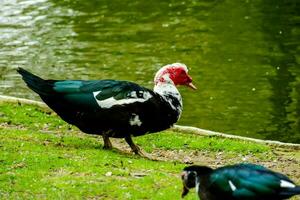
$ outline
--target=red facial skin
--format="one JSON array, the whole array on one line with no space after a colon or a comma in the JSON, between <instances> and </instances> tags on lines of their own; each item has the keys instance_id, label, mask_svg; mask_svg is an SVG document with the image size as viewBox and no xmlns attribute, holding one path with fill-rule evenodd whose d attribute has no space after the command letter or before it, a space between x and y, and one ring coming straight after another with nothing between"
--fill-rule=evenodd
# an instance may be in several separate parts
<instances>
[{"instance_id":1,"label":"red facial skin","mask_svg":"<svg viewBox=\"0 0 300 200\"><path fill-rule=\"evenodd\" d=\"M192 84L192 80L191 76L189 76L183 67L173 67L168 69L163 73L165 74L169 74L170 79L173 81L176 86L179 85L185 85L193 89L198 89ZM160 78L163 79L163 76ZM165 80L161 80L162 82Z\"/></svg>"}]
</instances>

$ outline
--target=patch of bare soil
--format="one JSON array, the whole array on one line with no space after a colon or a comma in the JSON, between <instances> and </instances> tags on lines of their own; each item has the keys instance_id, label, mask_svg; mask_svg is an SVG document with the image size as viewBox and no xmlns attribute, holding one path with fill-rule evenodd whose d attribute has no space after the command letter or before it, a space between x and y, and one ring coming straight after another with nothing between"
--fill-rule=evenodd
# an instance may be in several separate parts
<instances>
[{"instance_id":1,"label":"patch of bare soil","mask_svg":"<svg viewBox=\"0 0 300 200\"><path fill-rule=\"evenodd\" d=\"M191 150L187 151L179 150L169 150L157 149L153 150L150 154L146 152L146 156L152 160L178 162L187 164L192 164L205 165L210 166L215 168L220 167L226 165L239 163L244 162L248 162L262 165L275 171L280 172L287 175L296 182L300 184L300 150L286 149L272 147L272 152L262 155L257 156L252 154L244 155L229 154L221 152L215 152L203 151ZM128 154L132 154L128 146L123 140L117 139L112 139L113 144L114 148L119 150Z\"/></svg>"}]
</instances>

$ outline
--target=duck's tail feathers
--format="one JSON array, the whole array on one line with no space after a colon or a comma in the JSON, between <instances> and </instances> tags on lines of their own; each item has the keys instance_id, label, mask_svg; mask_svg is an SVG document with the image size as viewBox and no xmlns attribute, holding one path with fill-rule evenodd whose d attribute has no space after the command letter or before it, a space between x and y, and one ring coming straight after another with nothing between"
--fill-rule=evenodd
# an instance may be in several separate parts
<instances>
[{"instance_id":1,"label":"duck's tail feathers","mask_svg":"<svg viewBox=\"0 0 300 200\"><path fill-rule=\"evenodd\" d=\"M30 89L31 89L40 95L46 96L51 94L54 92L53 89L53 83L54 81L49 80L45 80L33 74L22 68L18 68L17 71L20 75L21 73L22 78Z\"/></svg>"}]
</instances>

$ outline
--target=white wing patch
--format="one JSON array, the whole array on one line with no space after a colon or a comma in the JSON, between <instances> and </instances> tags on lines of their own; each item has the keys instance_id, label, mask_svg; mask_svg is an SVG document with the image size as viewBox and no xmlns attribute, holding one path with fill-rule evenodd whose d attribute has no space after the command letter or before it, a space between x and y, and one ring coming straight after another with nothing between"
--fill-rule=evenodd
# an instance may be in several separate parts
<instances>
[{"instance_id":1,"label":"white wing patch","mask_svg":"<svg viewBox=\"0 0 300 200\"><path fill-rule=\"evenodd\" d=\"M283 188L295 188L296 187L295 184L292 183L284 180L280 180L280 186Z\"/></svg>"},{"instance_id":2,"label":"white wing patch","mask_svg":"<svg viewBox=\"0 0 300 200\"><path fill-rule=\"evenodd\" d=\"M237 189L235 185L233 184L231 180L228 181L230 187L232 191L235 191Z\"/></svg>"},{"instance_id":3,"label":"white wing patch","mask_svg":"<svg viewBox=\"0 0 300 200\"><path fill-rule=\"evenodd\" d=\"M130 95L131 98L125 99L116 100L115 98L111 97L107 99L103 100L99 100L95 97L102 91L95 91L97 92L93 92L94 97L98 104L101 108L110 108L116 105L131 104L131 103L140 102L144 102L151 98L153 96L148 92L143 92L142 97L140 98L138 98L136 92L131 92ZM139 92L141 92L140 90Z\"/></svg>"},{"instance_id":4,"label":"white wing patch","mask_svg":"<svg viewBox=\"0 0 300 200\"><path fill-rule=\"evenodd\" d=\"M129 121L129 122L131 126L136 126L134 125L138 126L141 126L142 122L140 120L139 116L135 114L133 114L133 116Z\"/></svg>"}]
</instances>

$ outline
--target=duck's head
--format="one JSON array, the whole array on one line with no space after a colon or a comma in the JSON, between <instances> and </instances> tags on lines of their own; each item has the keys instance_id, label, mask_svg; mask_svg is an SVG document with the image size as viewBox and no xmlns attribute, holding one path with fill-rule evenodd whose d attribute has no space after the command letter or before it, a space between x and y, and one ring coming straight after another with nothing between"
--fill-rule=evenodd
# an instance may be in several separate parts
<instances>
[{"instance_id":1,"label":"duck's head","mask_svg":"<svg viewBox=\"0 0 300 200\"><path fill-rule=\"evenodd\" d=\"M172 63L174 64L170 64L163 67L157 72L154 79L155 85L166 83L172 83L177 86L178 85L184 85L189 87L195 90L196 89L198 89L193 85L191 76L188 74L188 70L186 65L181 63Z\"/></svg>"},{"instance_id":2,"label":"duck's head","mask_svg":"<svg viewBox=\"0 0 300 200\"><path fill-rule=\"evenodd\" d=\"M182 198L188 194L189 190L195 187L196 187L196 181L200 181L196 179L204 175L207 175L213 171L213 169L205 166L201 166L193 165L184 168L182 173L181 176L182 181L183 185L183 189L181 197L183 197Z\"/></svg>"}]
</instances>

